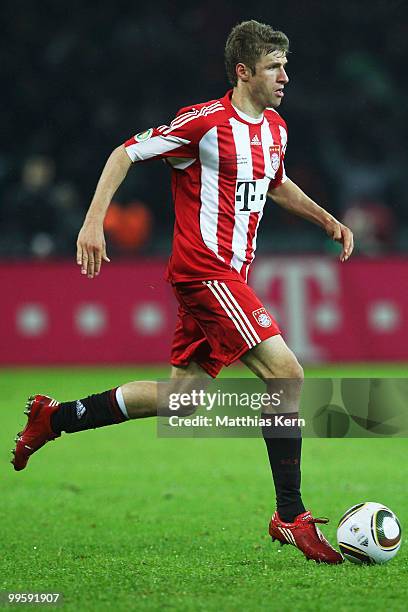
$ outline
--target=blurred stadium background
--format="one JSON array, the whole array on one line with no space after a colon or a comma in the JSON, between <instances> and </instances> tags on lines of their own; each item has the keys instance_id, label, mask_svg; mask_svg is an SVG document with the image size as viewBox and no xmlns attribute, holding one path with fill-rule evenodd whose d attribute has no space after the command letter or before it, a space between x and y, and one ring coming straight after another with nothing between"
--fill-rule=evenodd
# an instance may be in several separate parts
<instances>
[{"instance_id":1,"label":"blurred stadium background","mask_svg":"<svg viewBox=\"0 0 408 612\"><path fill-rule=\"evenodd\" d=\"M221 3L212 0L191 5L160 0L151 3L58 1L28 2L2 2L1 74L3 83L2 142L0 153L0 275L2 279L0 363L4 365L115 364L162 364L168 361L175 307L171 292L162 279L171 243L173 218L168 170L159 163L134 166L116 196L105 223L111 262L96 281L81 278L74 262L76 236L106 158L112 149L138 131L170 121L180 106L221 96L228 87L223 67L223 43L234 22L253 17L285 31L291 40L290 81L281 111L290 128L286 167L289 176L354 230L357 246L353 261L341 266L337 260L338 251L320 230L270 204L260 233L259 253L250 282L281 323L288 342L304 363L407 362L408 257L407 86L405 62L408 52L408 6L401 1L341 2L258 2L254 11L243 2Z\"/></svg>"},{"instance_id":2,"label":"blurred stadium background","mask_svg":"<svg viewBox=\"0 0 408 612\"><path fill-rule=\"evenodd\" d=\"M149 2L56 0L4 0L1 4L2 138L0 148L0 421L0 461L2 468L0 588L8 591L63 593L66 611L133 610L219 611L254 610L406 610L407 544L394 562L362 571L350 564L335 568L310 565L291 546L281 550L272 546L265 530L273 503L273 491L262 439L157 439L156 422L150 419L62 438L31 458L29 469L17 475L8 463L12 439L24 422L23 407L27 394L43 391L62 400L80 397L138 378L166 377L176 304L163 277L171 242L173 218L168 169L158 162L133 167L111 207L106 226L110 262L95 281L82 278L74 262L76 237L106 157L114 147L141 130L170 121L180 106L222 96L228 87L223 68L223 43L233 24L252 17L284 30L291 40L290 79L281 113L289 123L288 174L310 194L353 228L358 246L354 258L340 266L336 247L319 230L272 205L265 214L251 283L279 320L288 342L313 376L407 376L408 244L407 102L408 4L401 0L261 1L251 5L242 1L184 3L166 0ZM334 543L337 519L350 505L373 499L392 507L406 527L406 440L306 439L302 483L312 511L333 518L325 533Z\"/></svg>"}]
</instances>

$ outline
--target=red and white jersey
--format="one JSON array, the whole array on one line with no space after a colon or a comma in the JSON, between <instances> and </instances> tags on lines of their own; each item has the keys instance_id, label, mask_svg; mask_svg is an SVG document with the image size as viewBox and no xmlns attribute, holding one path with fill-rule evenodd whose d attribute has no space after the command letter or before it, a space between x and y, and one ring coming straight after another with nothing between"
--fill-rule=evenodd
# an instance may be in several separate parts
<instances>
[{"instance_id":1,"label":"red and white jersey","mask_svg":"<svg viewBox=\"0 0 408 612\"><path fill-rule=\"evenodd\" d=\"M230 100L233 92L229 91L223 98L181 109L171 124L149 129L134 136L125 143L126 151L133 162L144 161L155 158L165 159L172 166L172 192L175 208L175 220L173 250L168 267L168 279L173 282L197 280L236 278L237 272L247 281L249 267L254 258L258 227L262 216L268 192L286 180L283 160L287 142L287 124L274 109L266 109L262 118L255 120L234 108Z\"/></svg>"}]
</instances>

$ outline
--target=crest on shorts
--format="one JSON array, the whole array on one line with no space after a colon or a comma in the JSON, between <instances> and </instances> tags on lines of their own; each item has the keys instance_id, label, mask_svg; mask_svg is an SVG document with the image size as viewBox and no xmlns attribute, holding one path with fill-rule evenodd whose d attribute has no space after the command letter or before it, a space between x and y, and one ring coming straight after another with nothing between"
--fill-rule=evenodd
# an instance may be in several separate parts
<instances>
[{"instance_id":1,"label":"crest on shorts","mask_svg":"<svg viewBox=\"0 0 408 612\"><path fill-rule=\"evenodd\" d=\"M272 325L272 321L271 317L268 313L265 308L261 308L252 312L252 314L257 322L260 326L266 328L271 326Z\"/></svg>"},{"instance_id":2,"label":"crest on shorts","mask_svg":"<svg viewBox=\"0 0 408 612\"><path fill-rule=\"evenodd\" d=\"M280 146L279 144L276 144L269 146L269 150L270 154L272 167L275 172L278 170L280 163Z\"/></svg>"},{"instance_id":3,"label":"crest on shorts","mask_svg":"<svg viewBox=\"0 0 408 612\"><path fill-rule=\"evenodd\" d=\"M149 128L149 129L139 133L134 136L134 138L136 142L143 142L147 140L151 137L153 132L153 128Z\"/></svg>"}]
</instances>

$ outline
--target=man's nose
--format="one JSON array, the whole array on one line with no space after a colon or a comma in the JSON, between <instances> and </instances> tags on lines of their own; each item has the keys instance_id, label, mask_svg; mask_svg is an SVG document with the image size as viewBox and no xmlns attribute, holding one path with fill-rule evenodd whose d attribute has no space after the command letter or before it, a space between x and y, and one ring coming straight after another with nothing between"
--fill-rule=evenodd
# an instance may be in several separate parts
<instances>
[{"instance_id":1,"label":"man's nose","mask_svg":"<svg viewBox=\"0 0 408 612\"><path fill-rule=\"evenodd\" d=\"M285 83L285 84L289 82L289 78L284 68L282 68L279 77L279 82L281 82Z\"/></svg>"}]
</instances>

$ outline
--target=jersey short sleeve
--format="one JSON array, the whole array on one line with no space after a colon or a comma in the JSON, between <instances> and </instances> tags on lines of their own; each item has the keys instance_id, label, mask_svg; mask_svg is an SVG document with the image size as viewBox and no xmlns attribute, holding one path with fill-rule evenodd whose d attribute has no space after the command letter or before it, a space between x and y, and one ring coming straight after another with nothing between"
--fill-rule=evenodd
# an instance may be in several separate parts
<instances>
[{"instance_id":1,"label":"jersey short sleeve","mask_svg":"<svg viewBox=\"0 0 408 612\"><path fill-rule=\"evenodd\" d=\"M124 143L125 149L132 162L137 162L146 161L152 159L159 159L175 157L180 158L193 159L198 156L198 143L203 131L203 123L200 118L198 109L187 107L179 111L173 121L168 125L163 125L145 130L136 134Z\"/></svg>"}]
</instances>

